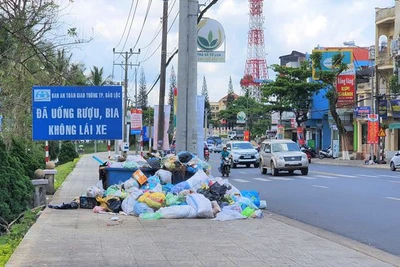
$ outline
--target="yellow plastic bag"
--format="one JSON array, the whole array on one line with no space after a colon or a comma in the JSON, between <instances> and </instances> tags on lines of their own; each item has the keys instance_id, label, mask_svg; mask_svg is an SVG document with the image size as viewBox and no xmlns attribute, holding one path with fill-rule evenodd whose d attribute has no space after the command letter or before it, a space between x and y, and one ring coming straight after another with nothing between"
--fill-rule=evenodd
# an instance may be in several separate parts
<instances>
[{"instance_id":1,"label":"yellow plastic bag","mask_svg":"<svg viewBox=\"0 0 400 267\"><path fill-rule=\"evenodd\" d=\"M150 207L156 210L163 206L166 206L164 205L165 199L165 194L161 192L146 192L137 200L140 202L145 203Z\"/></svg>"}]
</instances>

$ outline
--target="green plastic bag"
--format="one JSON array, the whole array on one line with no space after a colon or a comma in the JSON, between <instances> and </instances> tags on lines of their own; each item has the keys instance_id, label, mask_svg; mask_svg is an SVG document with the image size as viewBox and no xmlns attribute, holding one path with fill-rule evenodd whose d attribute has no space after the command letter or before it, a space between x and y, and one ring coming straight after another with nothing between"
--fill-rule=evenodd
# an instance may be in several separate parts
<instances>
[{"instance_id":1,"label":"green plastic bag","mask_svg":"<svg viewBox=\"0 0 400 267\"><path fill-rule=\"evenodd\" d=\"M166 206L178 205L184 202L185 202L186 197L185 196L175 195L171 193L167 193L165 200Z\"/></svg>"},{"instance_id":2,"label":"green plastic bag","mask_svg":"<svg viewBox=\"0 0 400 267\"><path fill-rule=\"evenodd\" d=\"M157 220L161 218L161 213L157 212L153 213L145 212L146 213L142 213L138 216L142 219L145 220Z\"/></svg>"},{"instance_id":3,"label":"green plastic bag","mask_svg":"<svg viewBox=\"0 0 400 267\"><path fill-rule=\"evenodd\" d=\"M255 210L249 207L246 207L241 213L242 215L246 217L250 217L255 211Z\"/></svg>"}]
</instances>

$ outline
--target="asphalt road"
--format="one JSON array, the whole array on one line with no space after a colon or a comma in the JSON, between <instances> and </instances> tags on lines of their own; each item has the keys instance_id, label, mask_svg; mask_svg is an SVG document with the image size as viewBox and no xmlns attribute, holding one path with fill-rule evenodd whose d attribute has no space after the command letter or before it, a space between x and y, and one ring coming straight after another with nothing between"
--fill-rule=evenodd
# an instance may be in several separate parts
<instances>
[{"instance_id":1,"label":"asphalt road","mask_svg":"<svg viewBox=\"0 0 400 267\"><path fill-rule=\"evenodd\" d=\"M267 201L267 209L278 214L352 239L386 251L400 257L400 171L393 172L388 169L377 169L358 167L310 164L308 176L302 176L298 170L292 175L282 171L278 177L273 177L269 170L266 175L262 175L258 168L252 168L239 167L232 170L229 181L240 190L257 190L260 194L260 198ZM217 170L219 159L219 154L211 154L210 161L213 176L220 176Z\"/></svg>"}]
</instances>

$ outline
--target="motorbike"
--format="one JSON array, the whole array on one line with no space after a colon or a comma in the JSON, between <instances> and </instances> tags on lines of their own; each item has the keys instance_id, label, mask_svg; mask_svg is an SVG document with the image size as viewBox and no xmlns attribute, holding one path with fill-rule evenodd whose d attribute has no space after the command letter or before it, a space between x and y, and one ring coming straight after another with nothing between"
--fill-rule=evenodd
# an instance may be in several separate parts
<instances>
[{"instance_id":1,"label":"motorbike","mask_svg":"<svg viewBox=\"0 0 400 267\"><path fill-rule=\"evenodd\" d=\"M320 150L319 153L319 157L320 159L327 158L333 158L333 152L331 146L330 146L324 150Z\"/></svg>"},{"instance_id":2,"label":"motorbike","mask_svg":"<svg viewBox=\"0 0 400 267\"><path fill-rule=\"evenodd\" d=\"M303 149L305 150L310 154L312 158L316 158L318 155L316 151L312 148L305 145L304 144L301 148L303 151Z\"/></svg>"},{"instance_id":3,"label":"motorbike","mask_svg":"<svg viewBox=\"0 0 400 267\"><path fill-rule=\"evenodd\" d=\"M223 177L225 177L223 176L229 177L231 165L232 164L232 160L231 157L225 157L223 160L222 168L220 168L220 171Z\"/></svg>"},{"instance_id":4,"label":"motorbike","mask_svg":"<svg viewBox=\"0 0 400 267\"><path fill-rule=\"evenodd\" d=\"M206 149L205 147L204 152L204 160L208 162L209 161L209 157L210 153L208 148Z\"/></svg>"},{"instance_id":5,"label":"motorbike","mask_svg":"<svg viewBox=\"0 0 400 267\"><path fill-rule=\"evenodd\" d=\"M310 151L303 147L302 146L301 151L306 154L308 159L309 163L311 163L311 160L312 156Z\"/></svg>"}]
</instances>

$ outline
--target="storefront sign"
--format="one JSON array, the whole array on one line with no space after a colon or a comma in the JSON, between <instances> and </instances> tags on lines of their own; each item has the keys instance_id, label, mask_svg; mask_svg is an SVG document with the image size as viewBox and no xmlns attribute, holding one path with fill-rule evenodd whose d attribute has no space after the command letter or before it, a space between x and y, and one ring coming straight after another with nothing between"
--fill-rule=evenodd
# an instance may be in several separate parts
<instances>
[{"instance_id":1,"label":"storefront sign","mask_svg":"<svg viewBox=\"0 0 400 267\"><path fill-rule=\"evenodd\" d=\"M367 118L368 115L371 114L371 107L369 106L363 106L361 107L357 107L354 109L355 115L355 117L360 118Z\"/></svg>"},{"instance_id":2,"label":"storefront sign","mask_svg":"<svg viewBox=\"0 0 400 267\"><path fill-rule=\"evenodd\" d=\"M337 95L338 93L337 107L346 107L353 106L354 102L354 94L355 96L354 84L355 80L354 75L339 75L337 78Z\"/></svg>"},{"instance_id":3,"label":"storefront sign","mask_svg":"<svg viewBox=\"0 0 400 267\"><path fill-rule=\"evenodd\" d=\"M378 118L378 114L369 114L368 117L368 124L367 143L370 144L377 144L378 142L379 124Z\"/></svg>"}]
</instances>

